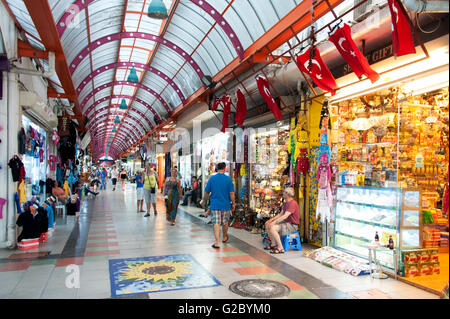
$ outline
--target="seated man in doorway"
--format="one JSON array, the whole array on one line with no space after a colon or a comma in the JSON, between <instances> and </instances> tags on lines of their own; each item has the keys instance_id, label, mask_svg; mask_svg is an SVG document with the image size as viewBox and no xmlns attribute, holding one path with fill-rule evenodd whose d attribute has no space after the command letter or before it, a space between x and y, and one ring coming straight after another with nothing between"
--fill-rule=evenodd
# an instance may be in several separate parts
<instances>
[{"instance_id":1,"label":"seated man in doorway","mask_svg":"<svg viewBox=\"0 0 450 319\"><path fill-rule=\"evenodd\" d=\"M298 203L294 200L295 192L292 187L289 187L284 190L283 197L285 201L282 212L276 216L272 218L265 223L265 226L271 241L272 245L264 248L267 250L271 250L271 254L276 254L285 253L281 242L281 236L285 236L292 233L298 232L299 218L299 208Z\"/></svg>"},{"instance_id":2,"label":"seated man in doorway","mask_svg":"<svg viewBox=\"0 0 450 319\"><path fill-rule=\"evenodd\" d=\"M192 190L189 192L185 193L184 198L184 199L181 205L185 207L188 203L188 198L191 197L193 197L192 198L191 202L195 204L196 204L198 196L199 185L198 180L196 176L193 176L192 179Z\"/></svg>"}]
</instances>

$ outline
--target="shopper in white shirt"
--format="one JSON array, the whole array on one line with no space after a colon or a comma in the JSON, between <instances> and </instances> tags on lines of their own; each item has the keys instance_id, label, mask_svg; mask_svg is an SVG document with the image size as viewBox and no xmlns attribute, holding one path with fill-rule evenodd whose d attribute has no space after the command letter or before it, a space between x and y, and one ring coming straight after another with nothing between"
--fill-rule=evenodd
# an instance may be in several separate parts
<instances>
[{"instance_id":1,"label":"shopper in white shirt","mask_svg":"<svg viewBox=\"0 0 450 319\"><path fill-rule=\"evenodd\" d=\"M119 174L117 168L114 168L111 172L111 178L113 187L113 191L115 191L118 177Z\"/></svg>"}]
</instances>

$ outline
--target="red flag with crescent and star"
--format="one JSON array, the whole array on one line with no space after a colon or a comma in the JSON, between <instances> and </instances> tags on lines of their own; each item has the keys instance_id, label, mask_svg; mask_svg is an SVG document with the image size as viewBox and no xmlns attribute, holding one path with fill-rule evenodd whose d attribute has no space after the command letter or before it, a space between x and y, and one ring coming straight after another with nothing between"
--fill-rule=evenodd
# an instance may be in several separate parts
<instances>
[{"instance_id":1,"label":"red flag with crescent and star","mask_svg":"<svg viewBox=\"0 0 450 319\"><path fill-rule=\"evenodd\" d=\"M269 86L267 79L264 78L260 76L258 76L257 81L258 90L260 94L263 98L268 106L270 110L274 115L277 120L281 120L283 116L277 104L270 91Z\"/></svg>"},{"instance_id":2,"label":"red flag with crescent and star","mask_svg":"<svg viewBox=\"0 0 450 319\"><path fill-rule=\"evenodd\" d=\"M245 97L239 88L237 91L237 98L236 113L235 120L236 124L242 127L243 126L243 122L247 113L247 106L246 102Z\"/></svg>"},{"instance_id":3,"label":"red flag with crescent and star","mask_svg":"<svg viewBox=\"0 0 450 319\"><path fill-rule=\"evenodd\" d=\"M225 95L225 96L222 97L222 102L224 106L223 111L222 129L220 130L224 133L226 129L229 128L229 122L228 124L229 117L231 110L231 99L230 97Z\"/></svg>"},{"instance_id":4,"label":"red flag with crescent and star","mask_svg":"<svg viewBox=\"0 0 450 319\"><path fill-rule=\"evenodd\" d=\"M310 59L311 47L306 52L298 56L297 55L296 63L300 70L310 76L314 83L322 89L331 93L331 95L336 95L337 86L336 82L333 76L323 61L317 48L314 48L314 58Z\"/></svg>"},{"instance_id":5,"label":"red flag with crescent and star","mask_svg":"<svg viewBox=\"0 0 450 319\"><path fill-rule=\"evenodd\" d=\"M372 83L376 82L380 77L378 73L371 68L367 60L357 47L351 36L351 27L344 23L344 26L338 29L331 35L329 39L336 47L339 52L355 73L359 79L362 75L366 75Z\"/></svg>"},{"instance_id":6,"label":"red flag with crescent and star","mask_svg":"<svg viewBox=\"0 0 450 319\"><path fill-rule=\"evenodd\" d=\"M392 32L393 52L395 56L400 56L409 54L416 53L415 46L408 21L397 0L388 0L388 6L391 14Z\"/></svg>"}]
</instances>

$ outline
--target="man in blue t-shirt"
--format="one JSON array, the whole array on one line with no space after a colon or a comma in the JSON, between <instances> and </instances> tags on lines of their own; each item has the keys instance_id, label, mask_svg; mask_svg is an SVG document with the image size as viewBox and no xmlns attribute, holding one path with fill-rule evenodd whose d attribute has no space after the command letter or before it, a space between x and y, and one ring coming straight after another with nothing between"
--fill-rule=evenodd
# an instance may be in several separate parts
<instances>
[{"instance_id":1,"label":"man in blue t-shirt","mask_svg":"<svg viewBox=\"0 0 450 319\"><path fill-rule=\"evenodd\" d=\"M235 210L235 199L234 186L230 177L224 174L226 167L226 163L219 163L217 166L217 174L212 176L209 180L205 189L205 193L202 204L203 208L205 208L205 203L210 199L210 209L212 216L212 221L214 225L214 233L216 241L212 246L214 248L220 248L220 226L222 226L222 242L225 243L229 240L227 234L229 221L231 217L231 212ZM210 213L206 213L207 216Z\"/></svg>"}]
</instances>

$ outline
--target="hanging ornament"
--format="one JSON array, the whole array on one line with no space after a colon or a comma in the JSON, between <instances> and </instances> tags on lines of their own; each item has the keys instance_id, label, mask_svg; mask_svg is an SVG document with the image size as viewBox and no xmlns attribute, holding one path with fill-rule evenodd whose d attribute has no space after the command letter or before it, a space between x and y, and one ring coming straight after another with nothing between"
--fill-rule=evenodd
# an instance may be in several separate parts
<instances>
[{"instance_id":1,"label":"hanging ornament","mask_svg":"<svg viewBox=\"0 0 450 319\"><path fill-rule=\"evenodd\" d=\"M388 6L391 14L392 32L392 36L393 50L394 56L399 56L406 55L412 53L416 53L415 47L409 24L407 19L398 0L388 0Z\"/></svg>"},{"instance_id":2,"label":"hanging ornament","mask_svg":"<svg viewBox=\"0 0 450 319\"><path fill-rule=\"evenodd\" d=\"M358 78L361 78L362 75L366 75L372 83L376 82L380 77L378 73L371 68L367 60L357 47L351 36L351 28L345 23L344 26L338 29L330 36L329 40L334 43L338 51L349 65L355 73Z\"/></svg>"},{"instance_id":3,"label":"hanging ornament","mask_svg":"<svg viewBox=\"0 0 450 319\"><path fill-rule=\"evenodd\" d=\"M115 125L112 130L112 132L117 132Z\"/></svg>"},{"instance_id":4,"label":"hanging ornament","mask_svg":"<svg viewBox=\"0 0 450 319\"><path fill-rule=\"evenodd\" d=\"M329 92L333 95L336 95L337 85L333 76L326 65L323 61L317 48L309 48L307 51L297 57L296 62L299 69L311 77L315 84L324 90Z\"/></svg>"},{"instance_id":5,"label":"hanging ornament","mask_svg":"<svg viewBox=\"0 0 450 319\"><path fill-rule=\"evenodd\" d=\"M137 73L135 67L132 67L130 71L130 73L127 79L128 82L137 83L139 82L139 77L138 79Z\"/></svg>"},{"instance_id":6,"label":"hanging ornament","mask_svg":"<svg viewBox=\"0 0 450 319\"><path fill-rule=\"evenodd\" d=\"M257 78L257 82L258 90L260 94L263 98L267 104L269 108L274 115L276 119L277 120L281 120L283 116L277 104L270 91L269 86L267 79L263 78L262 76L258 76Z\"/></svg>"},{"instance_id":7,"label":"hanging ornament","mask_svg":"<svg viewBox=\"0 0 450 319\"><path fill-rule=\"evenodd\" d=\"M247 113L247 106L245 97L239 88L237 91L237 103L235 119L236 124L242 127L243 125L244 120Z\"/></svg>"},{"instance_id":8,"label":"hanging ornament","mask_svg":"<svg viewBox=\"0 0 450 319\"><path fill-rule=\"evenodd\" d=\"M123 110L125 110L129 107L128 106L125 99L123 98L122 100L119 108Z\"/></svg>"},{"instance_id":9,"label":"hanging ornament","mask_svg":"<svg viewBox=\"0 0 450 319\"><path fill-rule=\"evenodd\" d=\"M119 119L118 115L117 115L114 122L115 124L119 124L120 123L120 119Z\"/></svg>"}]
</instances>

